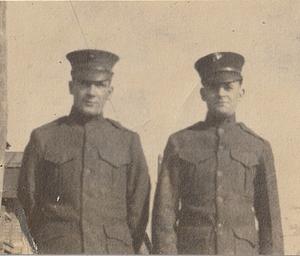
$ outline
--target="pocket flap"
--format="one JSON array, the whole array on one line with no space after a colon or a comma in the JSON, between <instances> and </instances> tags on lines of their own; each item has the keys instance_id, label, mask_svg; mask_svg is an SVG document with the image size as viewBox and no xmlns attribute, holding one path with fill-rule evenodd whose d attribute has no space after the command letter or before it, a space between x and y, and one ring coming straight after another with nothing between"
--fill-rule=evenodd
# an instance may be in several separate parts
<instances>
[{"instance_id":1,"label":"pocket flap","mask_svg":"<svg viewBox=\"0 0 300 256\"><path fill-rule=\"evenodd\" d=\"M235 227L233 230L234 235L239 239L245 240L249 242L253 248L256 247L257 241L257 236L255 228L252 228L248 226L246 227Z\"/></svg>"},{"instance_id":2,"label":"pocket flap","mask_svg":"<svg viewBox=\"0 0 300 256\"><path fill-rule=\"evenodd\" d=\"M62 164L70 161L74 159L74 155L70 153L55 151L46 151L45 155L44 156L44 160L57 164Z\"/></svg>"},{"instance_id":3,"label":"pocket flap","mask_svg":"<svg viewBox=\"0 0 300 256\"><path fill-rule=\"evenodd\" d=\"M129 164L131 161L131 160L127 151L115 150L116 151L104 149L98 149L98 156L104 161L108 163L114 167L119 167L123 165Z\"/></svg>"},{"instance_id":4,"label":"pocket flap","mask_svg":"<svg viewBox=\"0 0 300 256\"><path fill-rule=\"evenodd\" d=\"M214 151L210 150L188 149L182 149L181 151L180 149L179 156L180 158L189 162L196 164L200 162L204 161L214 156Z\"/></svg>"},{"instance_id":5,"label":"pocket flap","mask_svg":"<svg viewBox=\"0 0 300 256\"><path fill-rule=\"evenodd\" d=\"M119 240L127 244L127 245L131 245L132 243L132 237L131 237L129 229L123 225L105 225L104 227L106 236L109 238Z\"/></svg>"},{"instance_id":6,"label":"pocket flap","mask_svg":"<svg viewBox=\"0 0 300 256\"><path fill-rule=\"evenodd\" d=\"M233 149L232 151L231 149L231 154L232 158L243 164L245 166L253 166L258 165L259 161L258 162L258 158L256 154L252 152L242 151L237 149Z\"/></svg>"}]
</instances>

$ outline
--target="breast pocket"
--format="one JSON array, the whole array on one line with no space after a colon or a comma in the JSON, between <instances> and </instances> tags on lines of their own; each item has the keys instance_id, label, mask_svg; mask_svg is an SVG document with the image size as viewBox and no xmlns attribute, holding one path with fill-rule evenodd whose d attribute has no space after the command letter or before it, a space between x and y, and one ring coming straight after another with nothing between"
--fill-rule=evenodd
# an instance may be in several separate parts
<instances>
[{"instance_id":1,"label":"breast pocket","mask_svg":"<svg viewBox=\"0 0 300 256\"><path fill-rule=\"evenodd\" d=\"M247 196L252 196L254 192L254 186L253 182L256 175L256 171L258 163L259 163L257 155L253 152L246 151L238 149L233 149L235 150L231 150L231 156L233 160L233 167L231 171L233 171L236 178L234 184L233 184L239 191L240 192L244 192Z\"/></svg>"},{"instance_id":2,"label":"breast pocket","mask_svg":"<svg viewBox=\"0 0 300 256\"><path fill-rule=\"evenodd\" d=\"M209 195L211 195L212 188L214 180L214 167L215 161L213 160L215 156L215 152L208 150L203 150L191 149L189 150L185 149L180 152L179 156L181 160L182 168L181 174L182 186L182 192L184 197L191 197L188 199L196 202L190 202L193 204L201 202L204 203L204 201L209 200Z\"/></svg>"},{"instance_id":3,"label":"breast pocket","mask_svg":"<svg viewBox=\"0 0 300 256\"><path fill-rule=\"evenodd\" d=\"M44 160L43 172L44 184L44 197L52 202L59 202L64 194L68 187L68 184L72 184L72 186L76 186L76 183L73 182L74 178L74 162L75 156L71 154L64 153L60 154L56 152L49 152L51 151L45 153ZM68 180L68 182L65 181Z\"/></svg>"},{"instance_id":4,"label":"breast pocket","mask_svg":"<svg viewBox=\"0 0 300 256\"><path fill-rule=\"evenodd\" d=\"M102 184L103 186L110 187L110 192L114 195L118 197L125 198L126 196L127 182L127 171L130 165L131 160L127 153L116 150L113 152L109 153L104 150L98 149L98 153L100 164L100 168L98 172L98 178L102 179L102 181L106 184Z\"/></svg>"}]
</instances>

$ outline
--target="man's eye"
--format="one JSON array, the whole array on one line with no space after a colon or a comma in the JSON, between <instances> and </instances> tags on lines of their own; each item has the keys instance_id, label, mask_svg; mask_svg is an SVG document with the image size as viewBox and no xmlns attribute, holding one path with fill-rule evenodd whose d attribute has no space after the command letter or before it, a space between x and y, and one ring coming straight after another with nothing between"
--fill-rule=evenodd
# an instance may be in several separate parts
<instances>
[{"instance_id":1,"label":"man's eye","mask_svg":"<svg viewBox=\"0 0 300 256\"><path fill-rule=\"evenodd\" d=\"M87 81L81 81L77 83L80 87L85 87L89 86L89 82Z\"/></svg>"},{"instance_id":2,"label":"man's eye","mask_svg":"<svg viewBox=\"0 0 300 256\"><path fill-rule=\"evenodd\" d=\"M233 88L233 86L229 84L226 84L224 87L225 90L232 90Z\"/></svg>"},{"instance_id":3,"label":"man's eye","mask_svg":"<svg viewBox=\"0 0 300 256\"><path fill-rule=\"evenodd\" d=\"M102 82L98 82L100 83L96 83L94 84L98 87L104 87L106 85Z\"/></svg>"}]
</instances>

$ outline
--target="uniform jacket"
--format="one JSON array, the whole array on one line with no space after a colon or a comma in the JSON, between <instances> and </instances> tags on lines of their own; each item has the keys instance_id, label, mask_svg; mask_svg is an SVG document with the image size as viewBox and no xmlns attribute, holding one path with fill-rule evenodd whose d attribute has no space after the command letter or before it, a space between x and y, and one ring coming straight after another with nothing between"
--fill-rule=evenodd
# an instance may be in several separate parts
<instances>
[{"instance_id":1,"label":"uniform jacket","mask_svg":"<svg viewBox=\"0 0 300 256\"><path fill-rule=\"evenodd\" d=\"M36 129L32 132L30 140L25 150L19 183L18 195L26 214L30 230L40 253L61 253L131 254L138 251L142 241L148 219L149 199L150 184L147 166L139 138L137 134L124 128L116 122L105 118L101 115L92 119L85 118L73 109L71 114Z\"/></svg>"},{"instance_id":2,"label":"uniform jacket","mask_svg":"<svg viewBox=\"0 0 300 256\"><path fill-rule=\"evenodd\" d=\"M154 252L164 254L236 254L240 255L249 254L283 254L283 245L281 221L274 163L270 144L247 128L243 123L237 123L234 116L224 120L220 121L209 115L205 122L197 123L190 127L171 135L165 148L161 171L159 176L154 205L152 229Z\"/></svg>"}]
</instances>

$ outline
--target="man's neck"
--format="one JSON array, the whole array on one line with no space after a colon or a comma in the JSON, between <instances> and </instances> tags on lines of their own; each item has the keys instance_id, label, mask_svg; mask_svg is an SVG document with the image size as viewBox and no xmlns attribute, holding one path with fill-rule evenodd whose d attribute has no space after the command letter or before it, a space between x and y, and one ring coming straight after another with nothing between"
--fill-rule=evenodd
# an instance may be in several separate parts
<instances>
[{"instance_id":1,"label":"man's neck","mask_svg":"<svg viewBox=\"0 0 300 256\"><path fill-rule=\"evenodd\" d=\"M70 113L70 117L75 121L80 124L84 124L91 121L98 120L104 120L103 115L102 113L95 115L90 115L83 113L73 106Z\"/></svg>"},{"instance_id":2,"label":"man's neck","mask_svg":"<svg viewBox=\"0 0 300 256\"><path fill-rule=\"evenodd\" d=\"M218 115L214 113L208 112L206 116L205 122L209 125L212 126L220 126L236 122L236 117L234 112L232 115L225 116L227 115Z\"/></svg>"}]
</instances>

